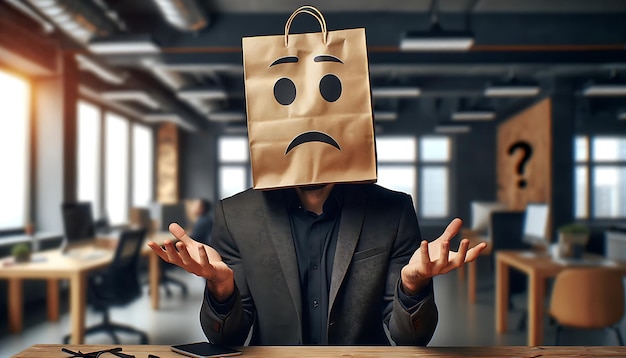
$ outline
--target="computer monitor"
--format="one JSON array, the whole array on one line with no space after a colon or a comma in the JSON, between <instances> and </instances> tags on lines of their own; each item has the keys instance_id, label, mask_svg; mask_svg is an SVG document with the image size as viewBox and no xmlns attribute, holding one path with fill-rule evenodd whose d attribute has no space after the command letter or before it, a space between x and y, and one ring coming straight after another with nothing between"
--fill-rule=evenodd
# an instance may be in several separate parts
<instances>
[{"instance_id":1,"label":"computer monitor","mask_svg":"<svg viewBox=\"0 0 626 358\"><path fill-rule=\"evenodd\" d=\"M62 213L65 236L63 250L65 250L72 244L95 238L95 228L91 205L91 202L71 202L71 203L62 203Z\"/></svg>"},{"instance_id":2,"label":"computer monitor","mask_svg":"<svg viewBox=\"0 0 626 358\"><path fill-rule=\"evenodd\" d=\"M548 234L549 206L545 203L528 203L526 210L524 224L523 235L522 237L524 242L536 248L545 249L550 245L551 240Z\"/></svg>"}]
</instances>

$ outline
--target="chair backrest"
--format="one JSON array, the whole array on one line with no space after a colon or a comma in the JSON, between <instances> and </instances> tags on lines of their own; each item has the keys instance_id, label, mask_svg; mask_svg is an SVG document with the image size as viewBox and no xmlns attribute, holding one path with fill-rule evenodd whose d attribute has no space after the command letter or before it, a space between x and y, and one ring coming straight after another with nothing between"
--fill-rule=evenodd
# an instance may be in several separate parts
<instances>
[{"instance_id":1,"label":"chair backrest","mask_svg":"<svg viewBox=\"0 0 626 358\"><path fill-rule=\"evenodd\" d=\"M146 232L144 227L139 229L129 229L122 231L115 253L113 260L109 266L105 275L107 288L114 297L116 301L121 302L130 301L141 295L141 286L139 282L138 271L139 258L140 252L145 240Z\"/></svg>"},{"instance_id":2,"label":"chair backrest","mask_svg":"<svg viewBox=\"0 0 626 358\"><path fill-rule=\"evenodd\" d=\"M618 272L609 268L587 267L566 269L558 274L554 283L550 304L549 312L561 325L582 328L600 328L610 326L620 321L624 314L624 288L622 275Z\"/></svg>"},{"instance_id":3,"label":"chair backrest","mask_svg":"<svg viewBox=\"0 0 626 358\"><path fill-rule=\"evenodd\" d=\"M518 211L501 211L497 212L492 212L490 219L489 235L491 238L493 252L503 249L521 249L529 247L523 244L522 239L522 233L524 221L524 212Z\"/></svg>"}]
</instances>

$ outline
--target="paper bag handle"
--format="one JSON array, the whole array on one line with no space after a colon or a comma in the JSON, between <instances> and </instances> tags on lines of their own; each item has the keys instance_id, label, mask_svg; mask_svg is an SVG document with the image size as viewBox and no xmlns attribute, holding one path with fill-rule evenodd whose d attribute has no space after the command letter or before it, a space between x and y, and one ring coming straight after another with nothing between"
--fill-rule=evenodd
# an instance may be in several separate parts
<instances>
[{"instance_id":1,"label":"paper bag handle","mask_svg":"<svg viewBox=\"0 0 626 358\"><path fill-rule=\"evenodd\" d=\"M306 5L295 10L289 18L286 23L285 28L285 33L284 37L285 47L288 47L288 36L290 27L292 22L297 15L301 13L306 13L315 17L318 21L321 27L323 38L323 43L326 44L327 40L327 27L326 22L321 12L316 8L312 6Z\"/></svg>"}]
</instances>

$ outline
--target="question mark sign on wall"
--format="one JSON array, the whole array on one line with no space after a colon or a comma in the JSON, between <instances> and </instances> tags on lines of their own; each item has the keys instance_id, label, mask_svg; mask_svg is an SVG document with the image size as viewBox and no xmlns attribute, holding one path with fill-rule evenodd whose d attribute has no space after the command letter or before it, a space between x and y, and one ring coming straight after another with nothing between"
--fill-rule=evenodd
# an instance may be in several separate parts
<instances>
[{"instance_id":1,"label":"question mark sign on wall","mask_svg":"<svg viewBox=\"0 0 626 358\"><path fill-rule=\"evenodd\" d=\"M528 142L524 141L517 141L510 146L508 150L508 154L511 155L515 153L519 148L524 152L523 156L519 162L516 169L518 174L523 177L526 165L529 160L532 156L533 151L531 146ZM524 188L528 185L525 179L521 178L518 183L518 188Z\"/></svg>"}]
</instances>

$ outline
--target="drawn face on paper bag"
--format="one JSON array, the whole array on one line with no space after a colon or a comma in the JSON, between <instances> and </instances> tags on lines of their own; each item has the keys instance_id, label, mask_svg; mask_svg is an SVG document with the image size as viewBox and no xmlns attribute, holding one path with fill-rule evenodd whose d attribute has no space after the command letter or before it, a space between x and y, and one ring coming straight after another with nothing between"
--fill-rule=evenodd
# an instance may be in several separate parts
<instances>
[{"instance_id":1,"label":"drawn face on paper bag","mask_svg":"<svg viewBox=\"0 0 626 358\"><path fill-rule=\"evenodd\" d=\"M331 36L325 46L319 33L290 35L290 47L284 47L283 38L270 36L244 40L244 67L248 128L254 189L267 189L316 184L367 181L375 180L375 155L368 68L365 47L358 50L337 38L336 43Z\"/></svg>"},{"instance_id":2,"label":"drawn face on paper bag","mask_svg":"<svg viewBox=\"0 0 626 358\"><path fill-rule=\"evenodd\" d=\"M301 145L312 142L316 142L325 143L334 147L338 150L342 149L336 140L326 133L315 130L311 130L302 133L295 137L289 144L285 150L285 155L288 155L290 151ZM276 81L273 90L274 97L277 102L284 106L292 105L296 101L298 94L298 90L293 80L286 77L282 77ZM320 98L330 103L335 102L341 97L342 91L342 84L340 79L334 74L326 74L320 80L318 85L319 89ZM298 64L299 58L295 56L287 56L279 58L272 63L269 67L290 64ZM334 62L344 64L339 58L331 55L319 55L314 57L313 62ZM308 83L304 85L312 85Z\"/></svg>"}]
</instances>

